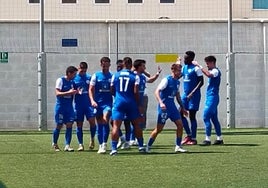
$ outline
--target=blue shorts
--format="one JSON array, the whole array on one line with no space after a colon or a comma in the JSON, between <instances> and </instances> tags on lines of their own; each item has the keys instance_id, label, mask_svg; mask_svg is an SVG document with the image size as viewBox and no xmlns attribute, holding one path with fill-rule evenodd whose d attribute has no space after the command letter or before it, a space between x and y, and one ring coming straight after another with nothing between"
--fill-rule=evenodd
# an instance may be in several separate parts
<instances>
[{"instance_id":1,"label":"blue shorts","mask_svg":"<svg viewBox=\"0 0 268 188\"><path fill-rule=\"evenodd\" d=\"M140 115L137 104L135 101L126 103L123 102L115 104L114 105L112 109L112 119L115 120L122 120L122 121L126 119L126 118L131 121L138 118Z\"/></svg>"},{"instance_id":2,"label":"blue shorts","mask_svg":"<svg viewBox=\"0 0 268 188\"><path fill-rule=\"evenodd\" d=\"M111 105L98 105L96 112L96 116L100 116L108 112L111 112L112 108Z\"/></svg>"},{"instance_id":3,"label":"blue shorts","mask_svg":"<svg viewBox=\"0 0 268 188\"><path fill-rule=\"evenodd\" d=\"M75 106L75 121L84 121L84 117L86 117L87 120L93 117L95 117L96 111L96 109L91 106L87 105L80 106L76 105Z\"/></svg>"},{"instance_id":4,"label":"blue shorts","mask_svg":"<svg viewBox=\"0 0 268 188\"><path fill-rule=\"evenodd\" d=\"M165 125L166 121L168 118L172 121L175 122L177 120L181 119L181 117L179 111L176 106L175 103L169 103L171 104L166 104L166 107L167 109L163 111L158 104L158 114L157 123L160 124Z\"/></svg>"},{"instance_id":5,"label":"blue shorts","mask_svg":"<svg viewBox=\"0 0 268 188\"><path fill-rule=\"evenodd\" d=\"M73 123L75 118L75 115L74 110L72 105L68 105L68 106L56 104L55 109L55 121L56 125L62 125L68 123Z\"/></svg>"},{"instance_id":6,"label":"blue shorts","mask_svg":"<svg viewBox=\"0 0 268 188\"><path fill-rule=\"evenodd\" d=\"M194 94L190 100L188 100L186 95L184 94L182 97L182 101L183 105L186 110L193 110L198 111L199 109L200 102L201 98L201 94L197 93L195 95Z\"/></svg>"}]
</instances>

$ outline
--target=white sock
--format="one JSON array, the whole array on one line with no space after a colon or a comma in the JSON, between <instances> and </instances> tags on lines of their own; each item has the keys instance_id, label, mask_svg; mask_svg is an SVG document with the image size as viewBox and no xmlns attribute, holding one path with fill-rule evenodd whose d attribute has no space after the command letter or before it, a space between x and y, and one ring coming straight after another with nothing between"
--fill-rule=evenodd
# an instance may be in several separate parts
<instances>
[{"instance_id":1,"label":"white sock","mask_svg":"<svg viewBox=\"0 0 268 188\"><path fill-rule=\"evenodd\" d=\"M210 139L211 137L210 136L206 136L205 140L208 141L212 140Z\"/></svg>"},{"instance_id":2,"label":"white sock","mask_svg":"<svg viewBox=\"0 0 268 188\"><path fill-rule=\"evenodd\" d=\"M222 140L222 137L221 136L217 136L216 140L217 139L218 140Z\"/></svg>"}]
</instances>

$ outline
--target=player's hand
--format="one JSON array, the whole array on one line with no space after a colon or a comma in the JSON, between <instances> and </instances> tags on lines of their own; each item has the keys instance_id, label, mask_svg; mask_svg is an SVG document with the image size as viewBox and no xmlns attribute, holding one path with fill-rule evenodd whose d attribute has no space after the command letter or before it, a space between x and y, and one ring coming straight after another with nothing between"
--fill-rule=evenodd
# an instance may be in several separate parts
<instances>
[{"instance_id":1,"label":"player's hand","mask_svg":"<svg viewBox=\"0 0 268 188\"><path fill-rule=\"evenodd\" d=\"M196 66L200 67L200 64L196 61L192 61L192 64Z\"/></svg>"},{"instance_id":2,"label":"player's hand","mask_svg":"<svg viewBox=\"0 0 268 188\"><path fill-rule=\"evenodd\" d=\"M91 103L92 107L97 108L98 106L98 105L95 101L91 101Z\"/></svg>"},{"instance_id":3,"label":"player's hand","mask_svg":"<svg viewBox=\"0 0 268 188\"><path fill-rule=\"evenodd\" d=\"M188 111L186 109L182 108L179 109L179 110L181 114L183 114L184 117L188 117Z\"/></svg>"},{"instance_id":4,"label":"player's hand","mask_svg":"<svg viewBox=\"0 0 268 188\"><path fill-rule=\"evenodd\" d=\"M162 110L166 110L166 105L164 103L160 103L160 107Z\"/></svg>"},{"instance_id":5,"label":"player's hand","mask_svg":"<svg viewBox=\"0 0 268 188\"><path fill-rule=\"evenodd\" d=\"M78 92L78 90L76 90L73 88L69 90L68 93L68 94L73 95L77 94Z\"/></svg>"},{"instance_id":6,"label":"player's hand","mask_svg":"<svg viewBox=\"0 0 268 188\"><path fill-rule=\"evenodd\" d=\"M162 69L159 65L158 67L158 73L159 75L162 71Z\"/></svg>"}]
</instances>

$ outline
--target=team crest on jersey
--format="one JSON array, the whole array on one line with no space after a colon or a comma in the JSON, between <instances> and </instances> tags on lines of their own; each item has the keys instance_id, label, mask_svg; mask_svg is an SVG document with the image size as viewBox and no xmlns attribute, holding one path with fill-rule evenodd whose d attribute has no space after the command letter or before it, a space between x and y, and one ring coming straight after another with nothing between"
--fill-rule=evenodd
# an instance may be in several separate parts
<instances>
[{"instance_id":1,"label":"team crest on jersey","mask_svg":"<svg viewBox=\"0 0 268 188\"><path fill-rule=\"evenodd\" d=\"M90 82L90 80L86 80L86 83L89 84Z\"/></svg>"}]
</instances>

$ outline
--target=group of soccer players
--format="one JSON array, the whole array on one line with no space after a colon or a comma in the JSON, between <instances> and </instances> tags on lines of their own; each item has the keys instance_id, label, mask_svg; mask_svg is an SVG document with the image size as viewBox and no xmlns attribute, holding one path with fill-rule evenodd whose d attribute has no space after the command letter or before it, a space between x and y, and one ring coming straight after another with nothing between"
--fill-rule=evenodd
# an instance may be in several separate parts
<instances>
[{"instance_id":1,"label":"group of soccer players","mask_svg":"<svg viewBox=\"0 0 268 188\"><path fill-rule=\"evenodd\" d=\"M206 96L206 101L203 120L204 119L206 135L202 145L211 145L211 121L214 123L217 138L214 144L223 144L221 133L221 128L218 120L217 111L219 100L220 70L216 67L216 59L213 55L205 58L208 70L203 68L198 62L194 61L195 55L194 51L187 51L184 56L184 66L180 61L171 65L171 73L162 79L155 92L155 97L158 102L157 123L156 127L151 133L147 144L144 147L143 130L146 120L147 95L145 93L146 83L154 82L162 71L159 67L156 74L152 76L146 71L146 62L141 59L136 59L133 63L131 58L126 57L121 61L117 61L117 71L114 75L110 72L111 60L107 57L103 57L100 61L101 71L96 72L91 77L87 72L88 66L86 62L81 62L78 68L70 65L66 70L66 75L57 79L56 84L56 94L55 117L56 126L53 131L52 144L55 151L60 151L58 144L59 133L63 125L66 124L65 141L65 146L64 151L75 151L70 145L72 137L72 125L76 120L76 132L79 145L77 151L84 151L83 136L83 125L85 116L90 125L90 133L91 137L89 147L91 150L95 147L94 139L96 132L99 144L98 154L104 154L107 150L107 143L110 132L110 121L112 122L111 141L111 150L110 155L113 156L118 153L119 138L122 134L121 127L122 122L125 122L125 139L126 143L125 148L129 148L130 135L132 129L137 141L139 153L149 152L157 136L162 130L168 118L176 124L176 129L175 152L186 152L181 145L193 145L197 144L196 137L197 126L196 117L196 113L199 109L199 105L201 97L200 89L203 84L203 74L209 78ZM181 98L179 90L181 76L183 79L184 92ZM182 141L183 129L185 129L187 135ZM179 110L174 102L175 98L180 107ZM188 115L191 123L191 127L189 127L187 119Z\"/></svg>"}]
</instances>

